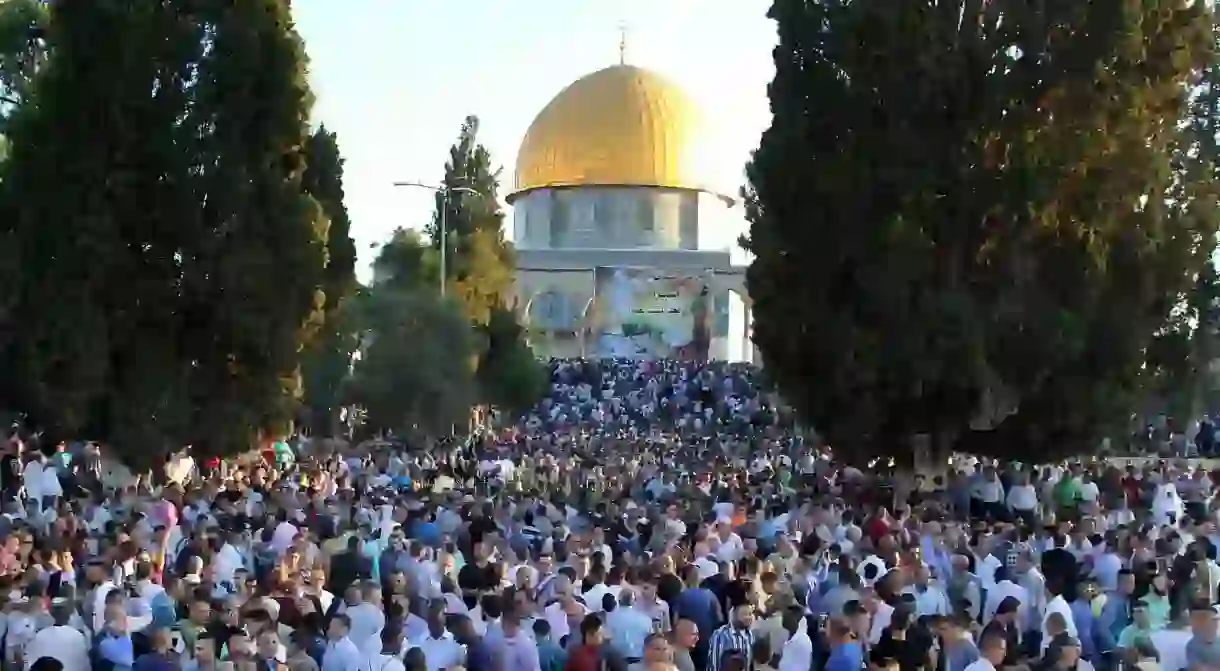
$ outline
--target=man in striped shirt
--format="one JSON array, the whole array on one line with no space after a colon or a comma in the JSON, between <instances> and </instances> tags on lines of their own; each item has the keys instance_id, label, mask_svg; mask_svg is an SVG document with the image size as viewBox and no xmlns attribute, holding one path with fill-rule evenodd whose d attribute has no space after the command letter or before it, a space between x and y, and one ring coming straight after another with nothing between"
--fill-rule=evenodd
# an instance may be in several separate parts
<instances>
[{"instance_id":1,"label":"man in striped shirt","mask_svg":"<svg viewBox=\"0 0 1220 671\"><path fill-rule=\"evenodd\" d=\"M754 619L753 606L747 603L736 605L731 613L729 622L715 630L710 639L707 666L708 671L721 671L726 654L734 652L744 655L747 671L753 668L751 659L754 640L754 635L751 629Z\"/></svg>"}]
</instances>

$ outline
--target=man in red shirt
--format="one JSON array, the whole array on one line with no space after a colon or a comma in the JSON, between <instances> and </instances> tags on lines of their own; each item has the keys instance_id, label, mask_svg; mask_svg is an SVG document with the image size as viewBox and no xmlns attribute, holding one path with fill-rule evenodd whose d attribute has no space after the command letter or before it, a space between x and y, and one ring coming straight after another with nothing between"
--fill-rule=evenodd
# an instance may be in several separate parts
<instances>
[{"instance_id":1,"label":"man in red shirt","mask_svg":"<svg viewBox=\"0 0 1220 671\"><path fill-rule=\"evenodd\" d=\"M572 650L565 665L565 671L598 671L602 668L601 647L604 641L603 630L603 622L601 616L595 613L587 615L580 624L581 644Z\"/></svg>"}]
</instances>

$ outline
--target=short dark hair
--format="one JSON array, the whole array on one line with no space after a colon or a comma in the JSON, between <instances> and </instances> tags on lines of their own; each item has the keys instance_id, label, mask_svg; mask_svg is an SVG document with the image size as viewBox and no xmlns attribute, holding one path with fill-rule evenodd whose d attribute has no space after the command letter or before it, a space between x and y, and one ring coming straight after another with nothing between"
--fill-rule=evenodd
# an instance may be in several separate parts
<instances>
[{"instance_id":1,"label":"short dark hair","mask_svg":"<svg viewBox=\"0 0 1220 671\"><path fill-rule=\"evenodd\" d=\"M537 618L532 625L532 629L536 637L547 637L551 632L551 626L549 622L542 618Z\"/></svg>"},{"instance_id":2,"label":"short dark hair","mask_svg":"<svg viewBox=\"0 0 1220 671\"><path fill-rule=\"evenodd\" d=\"M63 663L59 660L53 657L47 656L42 656L30 666L31 671L63 671L64 667Z\"/></svg>"},{"instance_id":3,"label":"short dark hair","mask_svg":"<svg viewBox=\"0 0 1220 671\"><path fill-rule=\"evenodd\" d=\"M591 635L601 630L603 623L600 614L593 613L585 616L580 625L580 631L582 640L586 639Z\"/></svg>"}]
</instances>

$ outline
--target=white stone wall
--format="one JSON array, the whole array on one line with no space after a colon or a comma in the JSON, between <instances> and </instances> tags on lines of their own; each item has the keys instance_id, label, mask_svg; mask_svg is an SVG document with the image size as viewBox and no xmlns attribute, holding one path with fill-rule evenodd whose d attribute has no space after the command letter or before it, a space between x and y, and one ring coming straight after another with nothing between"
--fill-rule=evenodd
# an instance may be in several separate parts
<instances>
[{"instance_id":1,"label":"white stone wall","mask_svg":"<svg viewBox=\"0 0 1220 671\"><path fill-rule=\"evenodd\" d=\"M655 249L678 250L725 250L733 248L741 231L740 219L721 197L696 191L637 187L582 187L561 189L538 189L522 195L513 202L513 236L515 247L522 249Z\"/></svg>"}]
</instances>

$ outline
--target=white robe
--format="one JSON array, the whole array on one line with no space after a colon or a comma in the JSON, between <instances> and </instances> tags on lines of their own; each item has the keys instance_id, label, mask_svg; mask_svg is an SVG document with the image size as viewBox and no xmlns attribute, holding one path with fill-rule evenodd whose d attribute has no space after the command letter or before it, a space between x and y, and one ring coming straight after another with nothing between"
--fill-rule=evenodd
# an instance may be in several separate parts
<instances>
[{"instance_id":1,"label":"white robe","mask_svg":"<svg viewBox=\"0 0 1220 671\"><path fill-rule=\"evenodd\" d=\"M1170 524L1171 515L1176 523L1181 521L1184 515L1184 504L1174 484L1170 483L1163 483L1157 488L1152 506L1153 515L1157 524L1164 525Z\"/></svg>"}]
</instances>

